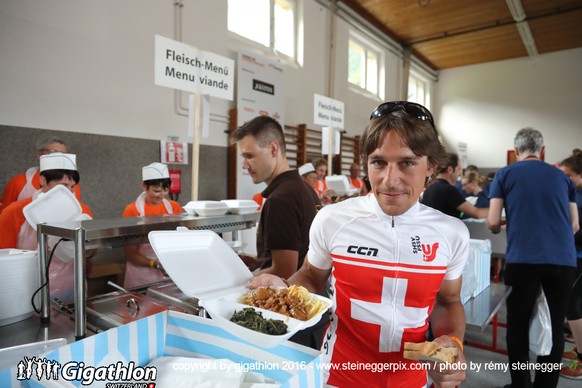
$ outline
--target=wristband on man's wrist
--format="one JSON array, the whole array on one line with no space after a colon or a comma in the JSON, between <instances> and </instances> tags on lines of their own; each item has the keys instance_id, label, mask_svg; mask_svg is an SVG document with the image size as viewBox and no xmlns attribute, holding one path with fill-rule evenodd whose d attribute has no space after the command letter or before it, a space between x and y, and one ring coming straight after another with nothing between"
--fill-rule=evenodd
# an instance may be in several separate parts
<instances>
[{"instance_id":1,"label":"wristband on man's wrist","mask_svg":"<svg viewBox=\"0 0 582 388\"><path fill-rule=\"evenodd\" d=\"M464 351L464 347L462 342L458 337L454 336L448 336L459 345L462 351Z\"/></svg>"}]
</instances>

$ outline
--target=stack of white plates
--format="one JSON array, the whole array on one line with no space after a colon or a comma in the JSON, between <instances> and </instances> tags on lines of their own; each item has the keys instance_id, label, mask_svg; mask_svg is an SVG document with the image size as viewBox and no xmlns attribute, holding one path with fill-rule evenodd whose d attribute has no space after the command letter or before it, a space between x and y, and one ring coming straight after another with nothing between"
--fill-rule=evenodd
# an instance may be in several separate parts
<instances>
[{"instance_id":1,"label":"stack of white plates","mask_svg":"<svg viewBox=\"0 0 582 388\"><path fill-rule=\"evenodd\" d=\"M3 326L26 319L32 315L33 309L30 299L39 286L39 276L38 259L36 251L30 251L14 249L0 249L0 326Z\"/></svg>"},{"instance_id":2,"label":"stack of white plates","mask_svg":"<svg viewBox=\"0 0 582 388\"><path fill-rule=\"evenodd\" d=\"M221 202L227 205L231 214L246 214L256 212L260 206L253 200L222 200Z\"/></svg>"}]
</instances>

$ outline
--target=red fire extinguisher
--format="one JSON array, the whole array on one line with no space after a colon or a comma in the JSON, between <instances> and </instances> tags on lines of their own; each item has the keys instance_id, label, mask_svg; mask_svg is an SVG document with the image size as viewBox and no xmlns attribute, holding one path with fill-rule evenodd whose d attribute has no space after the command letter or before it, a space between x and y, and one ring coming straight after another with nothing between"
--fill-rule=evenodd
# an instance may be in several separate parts
<instances>
[{"instance_id":1,"label":"red fire extinguisher","mask_svg":"<svg viewBox=\"0 0 582 388\"><path fill-rule=\"evenodd\" d=\"M177 200L178 196L181 192L181 170L169 170L169 172L171 183L169 190L170 198L173 200Z\"/></svg>"}]
</instances>

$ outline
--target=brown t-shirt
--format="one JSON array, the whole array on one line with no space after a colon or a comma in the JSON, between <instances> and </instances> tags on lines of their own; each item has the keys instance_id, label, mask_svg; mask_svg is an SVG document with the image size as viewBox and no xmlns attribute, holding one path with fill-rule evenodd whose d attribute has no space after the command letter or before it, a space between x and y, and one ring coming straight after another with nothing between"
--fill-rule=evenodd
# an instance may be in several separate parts
<instances>
[{"instance_id":1,"label":"brown t-shirt","mask_svg":"<svg viewBox=\"0 0 582 388\"><path fill-rule=\"evenodd\" d=\"M309 230L318 208L321 203L315 190L304 181L298 174L297 170L291 170L278 175L262 193L264 200L257 232L257 255L262 264L260 268L267 268L271 266L271 250L291 250L299 252L298 270L302 264L309 247Z\"/></svg>"}]
</instances>

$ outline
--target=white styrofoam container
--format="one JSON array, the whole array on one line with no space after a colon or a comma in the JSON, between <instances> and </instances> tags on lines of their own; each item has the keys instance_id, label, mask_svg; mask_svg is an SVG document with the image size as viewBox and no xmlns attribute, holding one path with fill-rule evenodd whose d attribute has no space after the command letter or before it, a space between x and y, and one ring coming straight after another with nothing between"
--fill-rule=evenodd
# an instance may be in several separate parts
<instances>
[{"instance_id":1,"label":"white styrofoam container","mask_svg":"<svg viewBox=\"0 0 582 388\"><path fill-rule=\"evenodd\" d=\"M338 196L345 196L343 195L351 196L359 192L359 189L353 187L348 180L347 176L341 175L332 175L325 178L326 183L329 189L333 190Z\"/></svg>"},{"instance_id":2,"label":"white styrofoam container","mask_svg":"<svg viewBox=\"0 0 582 388\"><path fill-rule=\"evenodd\" d=\"M164 311L61 347L42 356L57 363L61 366L71 361L82 362L86 365L105 366L114 364L119 360L126 369L130 360L138 366L145 366L155 359L164 356L172 356L201 358L228 359L279 383L283 388L316 388L323 387L323 378L319 351L287 341L271 349L266 349L233 335L213 320L173 311ZM80 380L75 380L71 383L63 380L60 372L57 380L47 380L44 375L39 382L32 380L17 381L18 366L0 370L0 387L7 388L50 386L71 387L80 386ZM152 381L143 381L136 381L145 385ZM100 382L102 387L106 382Z\"/></svg>"},{"instance_id":3,"label":"white styrofoam container","mask_svg":"<svg viewBox=\"0 0 582 388\"><path fill-rule=\"evenodd\" d=\"M229 209L228 206L220 201L213 201L206 200L202 201L191 201L186 204L183 208L186 212L192 215L207 216L214 216L223 215L227 213Z\"/></svg>"},{"instance_id":4,"label":"white styrofoam container","mask_svg":"<svg viewBox=\"0 0 582 388\"><path fill-rule=\"evenodd\" d=\"M482 240L470 239L470 251L469 256L463 271L463 279L461 293L461 302L464 304L470 299L478 295L489 286L491 277L490 273L491 261L491 244L490 240Z\"/></svg>"},{"instance_id":5,"label":"white styrofoam container","mask_svg":"<svg viewBox=\"0 0 582 388\"><path fill-rule=\"evenodd\" d=\"M321 318L323 312L306 321L299 320L268 310L252 307L261 312L265 318L283 320L288 326L288 332L283 335L270 335L254 331L231 322L230 319L235 311L249 306L239 303L240 298L251 291L246 287L253 275L229 245L213 231L203 230L188 230L180 227L177 231L151 231L148 236L151 245L166 272L182 292L190 297L195 297L217 323L233 334L263 347L274 347L288 339L298 331L315 325ZM317 295L312 295L322 300L331 307L331 300Z\"/></svg>"},{"instance_id":6,"label":"white styrofoam container","mask_svg":"<svg viewBox=\"0 0 582 388\"><path fill-rule=\"evenodd\" d=\"M40 284L39 279L39 263L37 252L33 251L14 249L0 249L0 326L8 325L28 318L32 315L34 310L31 303L31 299L33 294L38 288Z\"/></svg>"},{"instance_id":7,"label":"white styrofoam container","mask_svg":"<svg viewBox=\"0 0 582 388\"><path fill-rule=\"evenodd\" d=\"M38 224L43 222L50 223L61 222L75 220L82 214L82 208L75 196L63 185L57 185L46 193L40 193L38 197L22 209L26 219L35 231Z\"/></svg>"},{"instance_id":8,"label":"white styrofoam container","mask_svg":"<svg viewBox=\"0 0 582 388\"><path fill-rule=\"evenodd\" d=\"M255 212L258 210L259 206L254 200L222 200L221 202L226 204L229 208L229 212L233 214L247 214Z\"/></svg>"}]
</instances>

